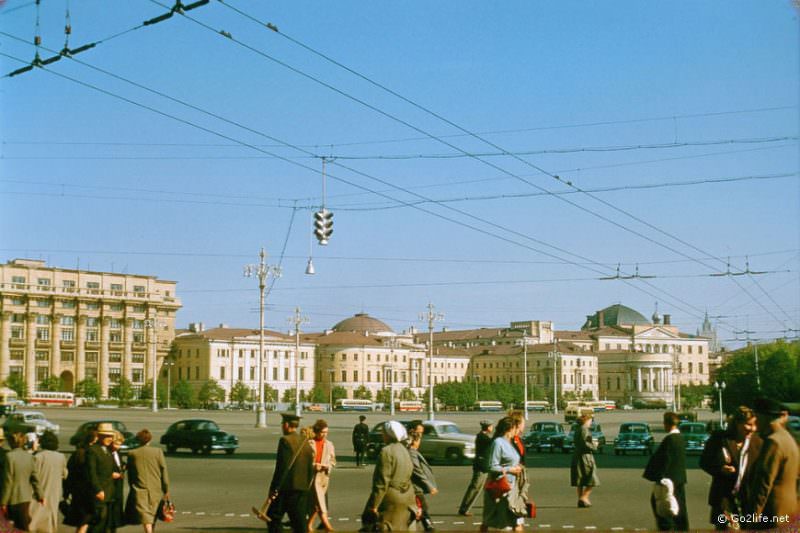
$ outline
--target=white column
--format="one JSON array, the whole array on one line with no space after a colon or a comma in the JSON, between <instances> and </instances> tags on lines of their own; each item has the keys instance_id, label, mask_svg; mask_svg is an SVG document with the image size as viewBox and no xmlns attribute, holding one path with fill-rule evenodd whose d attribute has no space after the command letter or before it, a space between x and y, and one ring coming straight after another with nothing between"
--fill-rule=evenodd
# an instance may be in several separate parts
<instances>
[{"instance_id":1,"label":"white column","mask_svg":"<svg viewBox=\"0 0 800 533\"><path fill-rule=\"evenodd\" d=\"M11 311L1 311L0 316L0 380L4 381L9 377L10 357L10 344L11 322L13 314Z\"/></svg>"},{"instance_id":2,"label":"white column","mask_svg":"<svg viewBox=\"0 0 800 533\"><path fill-rule=\"evenodd\" d=\"M654 370L652 367L648 368L648 379L649 389L651 392L655 390L654 383Z\"/></svg>"},{"instance_id":3,"label":"white column","mask_svg":"<svg viewBox=\"0 0 800 533\"><path fill-rule=\"evenodd\" d=\"M642 392L642 371L641 367L637 367L637 392Z\"/></svg>"}]
</instances>

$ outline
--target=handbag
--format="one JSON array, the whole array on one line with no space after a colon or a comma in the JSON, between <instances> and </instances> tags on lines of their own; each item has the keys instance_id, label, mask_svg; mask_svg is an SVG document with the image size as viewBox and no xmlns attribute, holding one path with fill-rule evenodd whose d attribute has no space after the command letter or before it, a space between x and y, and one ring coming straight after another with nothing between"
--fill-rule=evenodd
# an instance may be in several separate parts
<instances>
[{"instance_id":1,"label":"handbag","mask_svg":"<svg viewBox=\"0 0 800 533\"><path fill-rule=\"evenodd\" d=\"M505 475L502 474L495 478L487 480L483 488L493 497L491 498L497 499L501 497L505 494L511 491L511 486Z\"/></svg>"},{"instance_id":2,"label":"handbag","mask_svg":"<svg viewBox=\"0 0 800 533\"><path fill-rule=\"evenodd\" d=\"M529 500L526 504L527 516L532 519L536 518L537 514L537 508L535 503L533 500Z\"/></svg>"},{"instance_id":3,"label":"handbag","mask_svg":"<svg viewBox=\"0 0 800 533\"><path fill-rule=\"evenodd\" d=\"M170 500L166 499L162 499L158 506L157 516L159 520L169 523L174 521L176 511L175 506Z\"/></svg>"}]
</instances>

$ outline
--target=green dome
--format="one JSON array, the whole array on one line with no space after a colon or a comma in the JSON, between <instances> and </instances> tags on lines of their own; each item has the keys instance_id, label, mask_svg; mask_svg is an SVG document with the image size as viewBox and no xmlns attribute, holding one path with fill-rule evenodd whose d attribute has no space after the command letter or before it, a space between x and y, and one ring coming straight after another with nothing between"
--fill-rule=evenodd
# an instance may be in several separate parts
<instances>
[{"instance_id":1,"label":"green dome","mask_svg":"<svg viewBox=\"0 0 800 533\"><path fill-rule=\"evenodd\" d=\"M605 326L621 326L646 325L651 323L641 314L633 309L620 304L615 304L604 309L592 315L588 315L586 322L582 328L583 330L594 329ZM599 325L598 315L603 314L603 324Z\"/></svg>"}]
</instances>

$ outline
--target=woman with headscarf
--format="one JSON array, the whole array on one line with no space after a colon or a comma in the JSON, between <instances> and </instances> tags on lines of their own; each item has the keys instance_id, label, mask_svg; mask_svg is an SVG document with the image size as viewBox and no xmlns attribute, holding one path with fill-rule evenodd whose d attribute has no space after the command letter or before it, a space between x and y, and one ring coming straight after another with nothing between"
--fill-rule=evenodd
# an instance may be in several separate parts
<instances>
[{"instance_id":1,"label":"woman with headscarf","mask_svg":"<svg viewBox=\"0 0 800 533\"><path fill-rule=\"evenodd\" d=\"M76 533L86 533L94 514L94 496L89 478L87 464L87 457L88 449L97 441L98 435L96 430L89 430L83 436L83 440L79 442L74 453L69 458L67 465L68 474L63 486L63 499L68 502L63 524L76 527Z\"/></svg>"},{"instance_id":2,"label":"woman with headscarf","mask_svg":"<svg viewBox=\"0 0 800 533\"><path fill-rule=\"evenodd\" d=\"M336 463L335 450L332 442L327 439L328 431L328 423L321 419L316 421L312 428L313 438L309 441L315 453L313 466L314 470L314 478L310 497L311 509L308 525L309 532L313 530L314 519L318 515L322 526L327 531L334 531L328 518L327 495L331 471Z\"/></svg>"},{"instance_id":3,"label":"woman with headscarf","mask_svg":"<svg viewBox=\"0 0 800 533\"><path fill-rule=\"evenodd\" d=\"M372 490L367 503L367 514L377 518L375 525L378 531L407 531L417 513L414 491L411 479L413 467L409 453L403 443L407 436L404 426L396 421L385 422L383 430L384 446L379 454L373 475Z\"/></svg>"},{"instance_id":4,"label":"woman with headscarf","mask_svg":"<svg viewBox=\"0 0 800 533\"><path fill-rule=\"evenodd\" d=\"M520 462L520 456L513 442L517 429L515 421L510 417L504 417L497 423L493 440L489 448L487 464L489 475L489 483L504 479L508 484L508 491L500 493L489 490L484 490L484 505L482 521L480 531L484 532L491 528L504 529L510 527L517 531L522 531L524 520L524 502L519 492L519 479L523 474L523 468Z\"/></svg>"},{"instance_id":5,"label":"woman with headscarf","mask_svg":"<svg viewBox=\"0 0 800 533\"><path fill-rule=\"evenodd\" d=\"M596 466L594 454L597 448L593 441L592 433L590 428L592 421L592 415L582 415L577 420L573 437L574 450L570 470L571 486L576 487L578 499L577 504L579 508L591 507L589 496L593 488L600 484L596 472Z\"/></svg>"},{"instance_id":6,"label":"woman with headscarf","mask_svg":"<svg viewBox=\"0 0 800 533\"><path fill-rule=\"evenodd\" d=\"M135 434L141 446L129 452L127 465L128 471L129 492L126 504L125 514L129 524L142 524L145 533L152 533L155 526L157 509L162 499L169 499L169 481L163 449L149 446L152 436L150 430L144 429Z\"/></svg>"},{"instance_id":7,"label":"woman with headscarf","mask_svg":"<svg viewBox=\"0 0 800 533\"><path fill-rule=\"evenodd\" d=\"M748 486L753 464L759 455L763 442L756 432L756 414L747 406L740 406L733 414L727 429L715 431L707 441L700 459L700 467L713 477L708 497L708 503L711 508L710 520L716 530L726 530L735 527L733 516L743 514L742 503L746 498L745 492Z\"/></svg>"},{"instance_id":8,"label":"woman with headscarf","mask_svg":"<svg viewBox=\"0 0 800 533\"><path fill-rule=\"evenodd\" d=\"M62 499L63 489L63 482L67 475L66 459L64 455L58 452L58 437L52 432L48 430L39 439L39 450L34 456L34 463L39 481L41 491L45 501L45 506L35 502L31 502L31 522L29 530L37 532L50 533L58 531L59 505Z\"/></svg>"}]
</instances>

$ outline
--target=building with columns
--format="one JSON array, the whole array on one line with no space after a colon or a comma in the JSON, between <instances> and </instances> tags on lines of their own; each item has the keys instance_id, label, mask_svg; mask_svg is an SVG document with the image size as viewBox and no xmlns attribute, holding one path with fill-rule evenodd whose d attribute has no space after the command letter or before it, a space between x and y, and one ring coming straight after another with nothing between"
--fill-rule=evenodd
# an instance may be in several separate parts
<instances>
[{"instance_id":1,"label":"building with columns","mask_svg":"<svg viewBox=\"0 0 800 533\"><path fill-rule=\"evenodd\" d=\"M258 384L258 366L260 347L260 337L258 329L230 328L224 325L206 330L202 323L190 324L189 331L179 331L174 340L173 363L169 377L170 381L186 380L197 390L209 379L215 380L225 391L225 397L229 399L232 388L240 381L251 391L252 398L257 398ZM263 382L277 391L280 401L285 391L295 388L295 380L299 380L299 390L306 391L315 386L315 345L302 340L299 347L299 356L296 360L297 345L295 336L272 331L264 330L264 349L262 363ZM295 359L297 362L297 378L295 374Z\"/></svg>"},{"instance_id":2,"label":"building with columns","mask_svg":"<svg viewBox=\"0 0 800 533\"><path fill-rule=\"evenodd\" d=\"M36 390L40 383L52 376L60 377L64 391L72 391L76 383L91 377L99 383L103 397L107 397L110 389L125 376L136 389L158 376L162 361L169 351L174 334L175 314L182 304L175 294L176 282L160 280L153 276L113 273L49 267L41 260L15 259L0 266L0 382L15 374L23 378L29 391Z\"/></svg>"}]
</instances>

